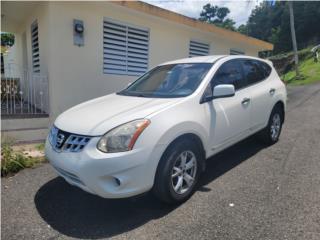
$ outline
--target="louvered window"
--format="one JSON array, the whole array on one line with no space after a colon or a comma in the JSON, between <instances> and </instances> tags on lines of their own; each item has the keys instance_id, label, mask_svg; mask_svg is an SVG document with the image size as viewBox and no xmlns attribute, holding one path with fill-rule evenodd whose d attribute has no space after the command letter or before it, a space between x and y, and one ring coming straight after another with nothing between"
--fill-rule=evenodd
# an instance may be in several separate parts
<instances>
[{"instance_id":1,"label":"louvered window","mask_svg":"<svg viewBox=\"0 0 320 240\"><path fill-rule=\"evenodd\" d=\"M189 46L189 57L200 56L204 56L209 55L209 53L210 45L206 43L203 43L195 41L190 41Z\"/></svg>"},{"instance_id":2,"label":"louvered window","mask_svg":"<svg viewBox=\"0 0 320 240\"><path fill-rule=\"evenodd\" d=\"M230 55L243 55L246 53L242 51L237 49L231 48L230 51Z\"/></svg>"},{"instance_id":3,"label":"louvered window","mask_svg":"<svg viewBox=\"0 0 320 240\"><path fill-rule=\"evenodd\" d=\"M103 26L103 58L103 72L109 74L141 75L147 71L148 67L149 37L149 30L144 28L137 27L126 24L120 23L105 19Z\"/></svg>"},{"instance_id":4,"label":"louvered window","mask_svg":"<svg viewBox=\"0 0 320 240\"><path fill-rule=\"evenodd\" d=\"M39 46L38 28L38 24L36 20L31 26L31 35L32 53L32 62L33 72L37 73L40 72L40 63Z\"/></svg>"}]
</instances>

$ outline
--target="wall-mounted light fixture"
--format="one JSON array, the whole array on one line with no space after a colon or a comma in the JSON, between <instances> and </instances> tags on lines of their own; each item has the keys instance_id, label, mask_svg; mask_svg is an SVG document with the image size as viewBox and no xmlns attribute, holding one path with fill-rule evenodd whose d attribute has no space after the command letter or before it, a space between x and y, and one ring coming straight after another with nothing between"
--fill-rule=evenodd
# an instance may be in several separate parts
<instances>
[{"instance_id":1,"label":"wall-mounted light fixture","mask_svg":"<svg viewBox=\"0 0 320 240\"><path fill-rule=\"evenodd\" d=\"M84 45L84 25L82 20L73 19L73 28L74 44L75 45L79 46L79 47Z\"/></svg>"}]
</instances>

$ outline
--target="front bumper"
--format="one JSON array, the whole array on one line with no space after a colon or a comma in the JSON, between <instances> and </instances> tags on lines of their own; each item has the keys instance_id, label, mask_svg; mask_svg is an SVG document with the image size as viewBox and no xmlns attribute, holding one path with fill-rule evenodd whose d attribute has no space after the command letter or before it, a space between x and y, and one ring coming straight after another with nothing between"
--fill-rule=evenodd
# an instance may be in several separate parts
<instances>
[{"instance_id":1,"label":"front bumper","mask_svg":"<svg viewBox=\"0 0 320 240\"><path fill-rule=\"evenodd\" d=\"M130 151L117 153L102 153L95 147L100 137L93 137L81 152L56 152L47 139L45 147L46 157L59 175L64 178L67 182L93 194L106 198L123 198L133 196L147 191L152 188L156 169L161 156L165 149L166 145L158 145L153 148L149 147L138 149L134 149Z\"/></svg>"}]
</instances>

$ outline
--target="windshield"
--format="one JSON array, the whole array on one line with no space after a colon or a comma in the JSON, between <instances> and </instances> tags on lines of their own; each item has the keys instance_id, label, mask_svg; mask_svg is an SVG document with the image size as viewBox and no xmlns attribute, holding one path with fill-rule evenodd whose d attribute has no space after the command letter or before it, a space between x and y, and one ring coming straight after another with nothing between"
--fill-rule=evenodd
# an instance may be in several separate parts
<instances>
[{"instance_id":1,"label":"windshield","mask_svg":"<svg viewBox=\"0 0 320 240\"><path fill-rule=\"evenodd\" d=\"M194 92L197 88L202 80L206 75L209 70L213 64L211 63L185 63L181 64L174 64L159 66L148 72L138 79L132 84L124 90L117 94L123 95L145 97L159 97L165 98L182 97L187 96Z\"/></svg>"}]
</instances>

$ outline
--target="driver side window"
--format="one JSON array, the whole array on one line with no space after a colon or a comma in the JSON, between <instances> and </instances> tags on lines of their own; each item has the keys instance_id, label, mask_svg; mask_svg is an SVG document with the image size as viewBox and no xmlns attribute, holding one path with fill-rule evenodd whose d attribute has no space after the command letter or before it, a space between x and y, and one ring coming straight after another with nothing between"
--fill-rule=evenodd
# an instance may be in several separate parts
<instances>
[{"instance_id":1,"label":"driver side window","mask_svg":"<svg viewBox=\"0 0 320 240\"><path fill-rule=\"evenodd\" d=\"M242 88L245 87L245 82L244 78L241 64L240 60L236 59L228 61L221 66L220 67L215 74L211 82L212 88L213 88L218 85L223 84L230 84L234 85L236 91L237 90Z\"/></svg>"}]
</instances>

